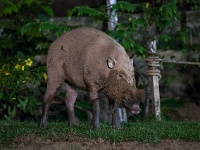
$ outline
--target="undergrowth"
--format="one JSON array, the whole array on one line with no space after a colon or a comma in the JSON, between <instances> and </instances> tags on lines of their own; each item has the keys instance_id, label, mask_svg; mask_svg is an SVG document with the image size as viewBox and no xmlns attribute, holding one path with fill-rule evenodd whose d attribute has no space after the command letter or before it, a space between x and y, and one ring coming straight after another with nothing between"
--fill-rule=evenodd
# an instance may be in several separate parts
<instances>
[{"instance_id":1,"label":"undergrowth","mask_svg":"<svg viewBox=\"0 0 200 150\"><path fill-rule=\"evenodd\" d=\"M73 134L78 136L95 139L101 138L112 143L127 141L137 141L157 143L162 139L176 139L181 140L200 141L200 121L190 122L185 122L163 121L159 121L137 122L131 122L123 124L120 129L112 129L111 124L101 123L101 129L95 130L91 129L90 124L83 122L73 128L69 128L66 122L54 122L50 123L47 129L40 128L36 122L28 122L6 121L1 120L0 123L0 149L4 147L8 147L8 145L13 144L13 140L18 137L27 135L34 134L41 138L45 139L49 139L53 141L65 141L69 135Z\"/></svg>"}]
</instances>

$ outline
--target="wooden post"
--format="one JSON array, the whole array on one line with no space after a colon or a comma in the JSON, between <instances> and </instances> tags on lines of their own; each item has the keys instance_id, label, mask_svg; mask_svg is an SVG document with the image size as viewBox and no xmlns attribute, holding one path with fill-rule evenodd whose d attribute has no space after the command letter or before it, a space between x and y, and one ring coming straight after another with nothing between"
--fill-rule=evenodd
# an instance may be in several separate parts
<instances>
[{"instance_id":1,"label":"wooden post","mask_svg":"<svg viewBox=\"0 0 200 150\"><path fill-rule=\"evenodd\" d=\"M149 77L149 82L151 94L151 98L153 106L155 118L157 120L161 120L160 102L159 82L160 77L161 79L160 70L157 69L160 67L160 63L161 59L158 56L156 52L156 40L146 43L148 44L148 52L147 50L148 56L146 60L147 64L147 73Z\"/></svg>"}]
</instances>

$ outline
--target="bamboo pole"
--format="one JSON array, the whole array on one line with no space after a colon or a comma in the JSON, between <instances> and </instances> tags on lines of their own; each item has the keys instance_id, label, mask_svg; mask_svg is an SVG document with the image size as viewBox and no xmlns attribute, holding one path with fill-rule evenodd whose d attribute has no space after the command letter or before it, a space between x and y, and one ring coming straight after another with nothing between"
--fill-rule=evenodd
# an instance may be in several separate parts
<instances>
[{"instance_id":1,"label":"bamboo pole","mask_svg":"<svg viewBox=\"0 0 200 150\"><path fill-rule=\"evenodd\" d=\"M107 13L110 17L108 23L108 30L114 30L118 22L118 17L115 11L116 10L112 10L112 5L116 4L117 2L117 0L106 0L107 4ZM126 109L124 108L118 108L119 120L121 122L127 122L127 116Z\"/></svg>"},{"instance_id":2,"label":"bamboo pole","mask_svg":"<svg viewBox=\"0 0 200 150\"><path fill-rule=\"evenodd\" d=\"M184 61L170 60L162 60L164 59L160 60L164 63L169 63L182 64L194 65L198 65L196 66L200 67L200 63L198 62L190 62Z\"/></svg>"}]
</instances>

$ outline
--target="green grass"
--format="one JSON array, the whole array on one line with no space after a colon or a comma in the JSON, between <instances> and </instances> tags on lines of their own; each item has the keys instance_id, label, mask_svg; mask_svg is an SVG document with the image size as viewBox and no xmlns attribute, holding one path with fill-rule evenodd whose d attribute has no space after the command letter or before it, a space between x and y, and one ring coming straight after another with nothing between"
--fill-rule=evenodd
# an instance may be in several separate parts
<instances>
[{"instance_id":1,"label":"green grass","mask_svg":"<svg viewBox=\"0 0 200 150\"><path fill-rule=\"evenodd\" d=\"M65 140L69 134L73 134L84 137L93 138L102 138L111 142L134 141L152 142L155 143L159 142L162 139L177 139L195 141L200 141L200 121L190 122L184 122L164 121L134 122L123 124L121 128L115 130L111 128L110 124L106 124L102 123L101 125L101 129L97 130L92 130L89 123L82 123L77 126L73 128L69 128L66 122L58 122L50 123L47 129L40 128L36 122L27 122L5 121L0 121L0 149L5 146L12 143L12 140L17 137L29 134L35 134L39 137L46 139L50 139L54 141Z\"/></svg>"}]
</instances>

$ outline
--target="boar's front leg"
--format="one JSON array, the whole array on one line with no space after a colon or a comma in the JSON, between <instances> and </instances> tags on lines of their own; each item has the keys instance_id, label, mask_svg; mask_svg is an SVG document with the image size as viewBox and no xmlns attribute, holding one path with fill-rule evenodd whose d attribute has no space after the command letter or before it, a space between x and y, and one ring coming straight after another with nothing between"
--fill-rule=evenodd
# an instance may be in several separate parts
<instances>
[{"instance_id":1,"label":"boar's front leg","mask_svg":"<svg viewBox=\"0 0 200 150\"><path fill-rule=\"evenodd\" d=\"M110 100L109 101L109 105L111 110L112 118L112 128L115 129L120 127L119 115L118 110L118 106L117 102Z\"/></svg>"},{"instance_id":2,"label":"boar's front leg","mask_svg":"<svg viewBox=\"0 0 200 150\"><path fill-rule=\"evenodd\" d=\"M92 117L93 115L92 121L92 125L93 129L98 129L100 127L99 122L99 115L100 111L99 102L98 94L97 90L98 92L98 86L97 88L94 84L90 84L89 89L89 94L91 102L92 108Z\"/></svg>"},{"instance_id":3,"label":"boar's front leg","mask_svg":"<svg viewBox=\"0 0 200 150\"><path fill-rule=\"evenodd\" d=\"M93 129L98 129L100 127L99 122L99 114L100 110L99 103L99 99L97 98L92 100L91 99L92 107L92 114L93 116L92 121L92 125Z\"/></svg>"},{"instance_id":4,"label":"boar's front leg","mask_svg":"<svg viewBox=\"0 0 200 150\"><path fill-rule=\"evenodd\" d=\"M75 115L74 110L74 104L76 100L77 96L77 94L76 90L75 90L70 86L66 83L66 95L65 102L68 114L68 121L69 127L74 127L72 126L76 125Z\"/></svg>"}]
</instances>

